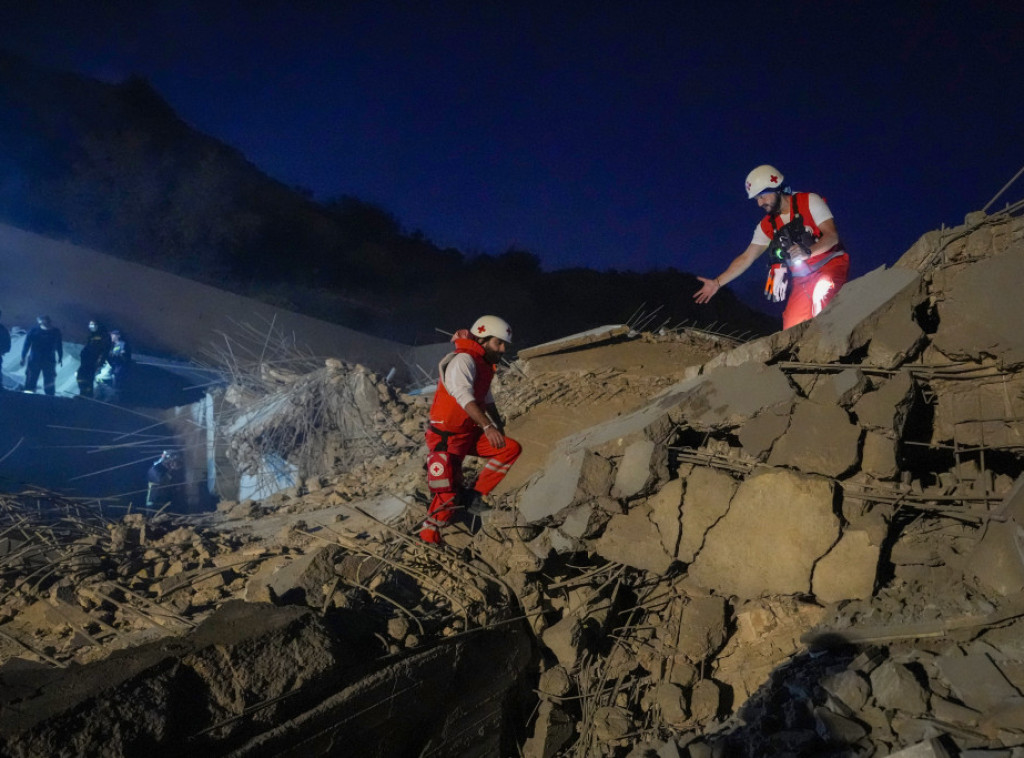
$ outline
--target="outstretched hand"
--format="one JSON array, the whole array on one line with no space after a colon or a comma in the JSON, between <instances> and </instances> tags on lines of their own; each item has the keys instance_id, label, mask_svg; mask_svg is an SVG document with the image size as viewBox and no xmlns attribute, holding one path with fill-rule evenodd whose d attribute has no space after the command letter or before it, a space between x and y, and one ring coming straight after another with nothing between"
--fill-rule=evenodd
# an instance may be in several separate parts
<instances>
[{"instance_id":1,"label":"outstretched hand","mask_svg":"<svg viewBox=\"0 0 1024 758\"><path fill-rule=\"evenodd\" d=\"M701 288L693 295L694 300L699 304L706 303L722 288L716 277L711 279L698 276L697 278L703 283Z\"/></svg>"}]
</instances>

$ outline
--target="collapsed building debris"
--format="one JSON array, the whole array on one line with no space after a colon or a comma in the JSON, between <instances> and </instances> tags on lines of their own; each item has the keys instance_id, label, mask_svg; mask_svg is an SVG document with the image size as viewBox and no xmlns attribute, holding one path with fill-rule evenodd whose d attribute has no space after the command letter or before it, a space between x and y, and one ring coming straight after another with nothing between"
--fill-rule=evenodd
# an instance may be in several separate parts
<instances>
[{"instance_id":1,"label":"collapsed building debris","mask_svg":"<svg viewBox=\"0 0 1024 758\"><path fill-rule=\"evenodd\" d=\"M578 340L566 351L539 351L501 376L498 390L512 432L529 450L492 498L493 511L455 524L441 548L422 546L413 537L426 502L420 430L426 406L357 367L321 365L274 378L281 387L235 406L252 426L239 451L265 440L305 469L293 486L264 498L224 501L216 515L187 517L129 515L97 530L99 560L58 589L72 560L51 561L22 582L20 565L3 572L0 641L5 698L0 725L4 751L22 756L72 730L81 745L102 733L79 717L86 705L106 724L143 721L141 711L109 708L126 691L95 685L74 707L45 709L47 686L101 667L118 647L131 651L139 639L171 651L175 675L196 683L201 719L145 732L121 728L112 755L146 744L155 753L183 734L215 755L328 754L346 739L363 746L390 728L393 754L567 756L1024 756L1024 564L1017 538L1024 521L1023 335L995 309L999 300L1016 309L1013 273L1024 265L1024 221L1014 205L998 215L970 215L964 227L927 234L895 265L850 282L825 312L808 324L741 345L690 331ZM202 631L276 609L242 656L223 641L219 661L253 660L252 676L206 663ZM274 618L309 643L308 659L287 648L288 671L259 676L263 652L281 644ZM445 716L409 699L417 671L445 703ZM354 408L373 444L356 443L335 417ZM140 665L133 692L157 692L164 668ZM80 608L77 627L43 620L59 601ZM164 689L146 723L172 724L171 689ZM304 429L302 402L321 407L317 429ZM29 528L14 515L0 539ZM359 651L361 666L349 668L338 651ZM39 718L2 721L9 708Z\"/></svg>"}]
</instances>

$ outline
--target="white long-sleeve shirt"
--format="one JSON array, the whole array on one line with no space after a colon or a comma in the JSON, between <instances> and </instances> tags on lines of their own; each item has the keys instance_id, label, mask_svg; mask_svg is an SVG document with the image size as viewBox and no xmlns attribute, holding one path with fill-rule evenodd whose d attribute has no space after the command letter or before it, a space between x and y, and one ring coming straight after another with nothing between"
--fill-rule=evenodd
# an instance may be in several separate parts
<instances>
[{"instance_id":1,"label":"white long-sleeve shirt","mask_svg":"<svg viewBox=\"0 0 1024 758\"><path fill-rule=\"evenodd\" d=\"M472 356L466 353L457 353L448 363L444 370L444 386L457 403L464 409L470 402L475 400L473 389L476 376L476 366ZM485 401L485 405L494 403L493 396L489 388Z\"/></svg>"}]
</instances>

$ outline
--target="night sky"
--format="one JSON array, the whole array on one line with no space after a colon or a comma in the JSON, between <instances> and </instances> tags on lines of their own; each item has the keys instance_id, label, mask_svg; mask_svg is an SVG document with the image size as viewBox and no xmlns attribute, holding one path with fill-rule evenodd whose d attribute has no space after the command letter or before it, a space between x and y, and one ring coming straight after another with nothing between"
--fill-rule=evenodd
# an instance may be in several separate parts
<instances>
[{"instance_id":1,"label":"night sky","mask_svg":"<svg viewBox=\"0 0 1024 758\"><path fill-rule=\"evenodd\" d=\"M760 213L742 190L747 171L766 161L781 169L794 190L817 191L828 199L857 276L898 258L920 235L985 206L1024 164L1024 2L1010 2L624 2L218 2L64 2L3 0L0 46L42 64L117 83L132 74L146 77L187 123L236 148L268 175L325 199L349 194L378 204L439 245L497 255L512 246L538 254L546 270L577 266L641 271L668 266L713 277L748 244ZM746 298L763 286L760 268L734 284ZM1024 198L1023 177L996 204Z\"/></svg>"}]
</instances>

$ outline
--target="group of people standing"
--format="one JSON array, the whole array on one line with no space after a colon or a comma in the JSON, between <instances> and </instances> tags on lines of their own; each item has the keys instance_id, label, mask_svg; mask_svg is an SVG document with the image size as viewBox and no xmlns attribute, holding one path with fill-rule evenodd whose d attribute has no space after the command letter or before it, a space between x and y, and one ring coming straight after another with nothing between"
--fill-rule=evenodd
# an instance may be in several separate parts
<instances>
[{"instance_id":1,"label":"group of people standing","mask_svg":"<svg viewBox=\"0 0 1024 758\"><path fill-rule=\"evenodd\" d=\"M106 364L110 369L110 384L112 391L112 399L117 400L123 396L132 366L132 350L119 329L107 332L99 322L92 320L88 324L88 336L81 352L80 363L76 376L80 395L90 397L94 395L97 376Z\"/></svg>"},{"instance_id":2,"label":"group of people standing","mask_svg":"<svg viewBox=\"0 0 1024 758\"><path fill-rule=\"evenodd\" d=\"M80 396L93 397L99 373L109 367L109 374L104 383L108 387L107 398L116 401L122 399L130 377L132 362L131 348L119 330L107 331L97 320L90 320L87 340L80 354L80 363L76 376ZM41 375L45 394L52 396L56 394L56 369L63 365L63 339L60 329L54 326L49 316L41 314L26 335L22 345L20 365L25 368L24 392L35 392ZM0 323L0 358L11 349L10 332Z\"/></svg>"}]
</instances>

